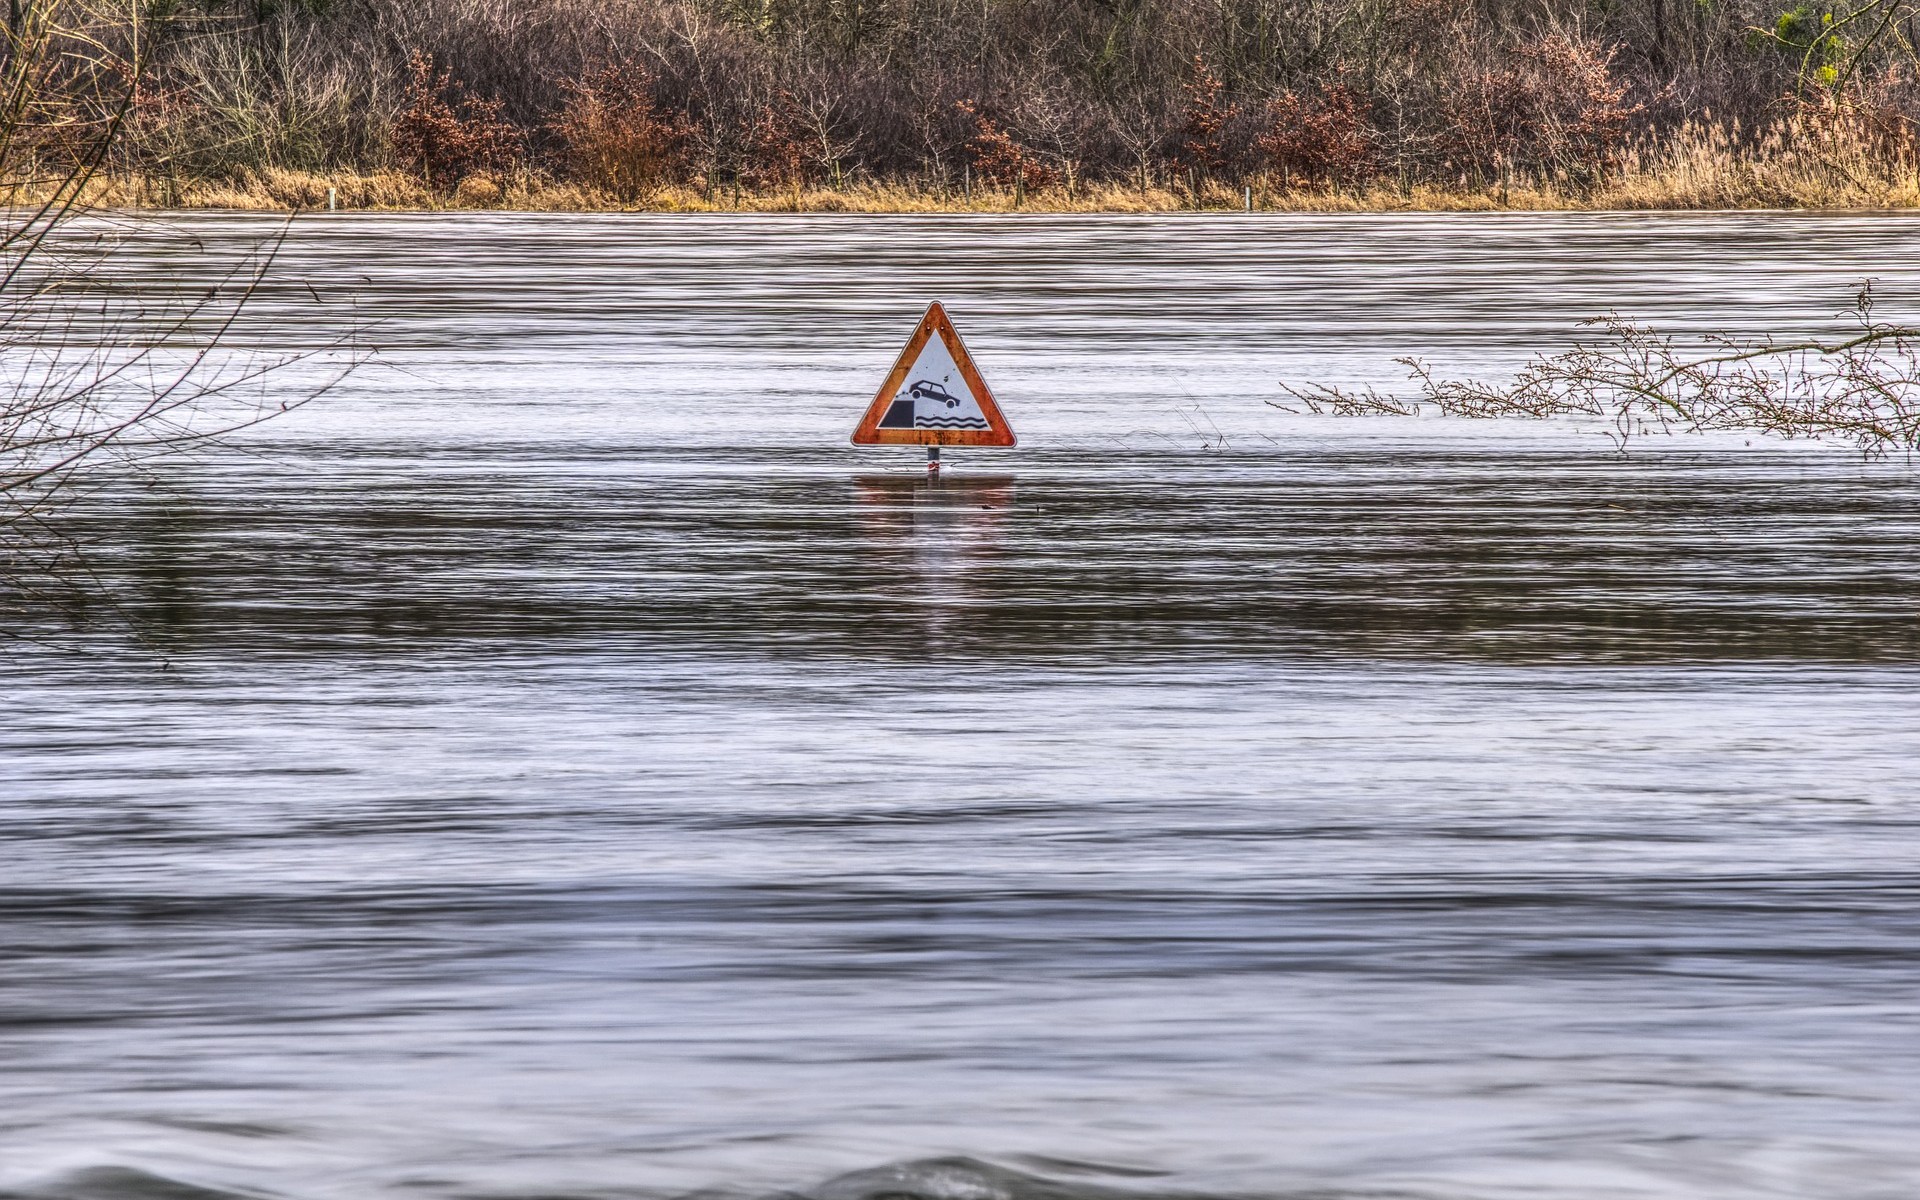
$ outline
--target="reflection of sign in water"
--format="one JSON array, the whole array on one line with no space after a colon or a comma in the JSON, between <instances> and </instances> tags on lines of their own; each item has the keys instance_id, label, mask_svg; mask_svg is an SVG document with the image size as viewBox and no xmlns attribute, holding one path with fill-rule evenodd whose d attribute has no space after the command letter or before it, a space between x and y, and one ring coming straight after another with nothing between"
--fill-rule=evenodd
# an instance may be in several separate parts
<instances>
[{"instance_id":1,"label":"reflection of sign in water","mask_svg":"<svg viewBox=\"0 0 1920 1200\"><path fill-rule=\"evenodd\" d=\"M1017 441L940 303L931 304L853 435L855 445L905 444L1010 447Z\"/></svg>"},{"instance_id":2,"label":"reflection of sign in water","mask_svg":"<svg viewBox=\"0 0 1920 1200\"><path fill-rule=\"evenodd\" d=\"M1007 475L913 476L893 474L857 476L853 481L861 537L860 568L875 572L875 584L894 599L911 602L878 605L862 628L862 635L878 644L919 644L951 634L992 637L979 621L990 575L986 570L998 557L1014 500L1015 480Z\"/></svg>"}]
</instances>

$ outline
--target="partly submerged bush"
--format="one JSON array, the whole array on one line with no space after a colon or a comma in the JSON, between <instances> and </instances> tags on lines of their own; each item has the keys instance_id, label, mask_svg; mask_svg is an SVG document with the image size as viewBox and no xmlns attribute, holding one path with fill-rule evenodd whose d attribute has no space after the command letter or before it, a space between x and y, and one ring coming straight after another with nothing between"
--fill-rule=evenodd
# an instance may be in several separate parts
<instances>
[{"instance_id":1,"label":"partly submerged bush","mask_svg":"<svg viewBox=\"0 0 1920 1200\"><path fill-rule=\"evenodd\" d=\"M1601 418L1619 449L1647 432L1749 431L1783 437L1840 440L1871 456L1920 453L1920 329L1875 319L1871 284L1861 287L1850 314L1858 330L1853 336L1830 341L1710 336L1705 354L1647 326L1612 314L1590 321L1604 336L1557 354L1539 356L1506 385L1439 378L1420 360L1402 359L1422 388L1418 399L1320 386L1286 387L1287 395L1311 412L1344 415L1419 415L1425 406L1452 417Z\"/></svg>"}]
</instances>

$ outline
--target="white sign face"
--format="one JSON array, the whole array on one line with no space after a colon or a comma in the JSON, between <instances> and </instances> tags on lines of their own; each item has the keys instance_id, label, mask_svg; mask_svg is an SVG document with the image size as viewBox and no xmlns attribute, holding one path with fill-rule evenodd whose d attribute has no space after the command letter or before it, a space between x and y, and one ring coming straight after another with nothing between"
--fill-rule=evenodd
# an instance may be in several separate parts
<instances>
[{"instance_id":1,"label":"white sign face","mask_svg":"<svg viewBox=\"0 0 1920 1200\"><path fill-rule=\"evenodd\" d=\"M936 336L928 338L877 426L881 430L989 430L991 425L942 339Z\"/></svg>"}]
</instances>

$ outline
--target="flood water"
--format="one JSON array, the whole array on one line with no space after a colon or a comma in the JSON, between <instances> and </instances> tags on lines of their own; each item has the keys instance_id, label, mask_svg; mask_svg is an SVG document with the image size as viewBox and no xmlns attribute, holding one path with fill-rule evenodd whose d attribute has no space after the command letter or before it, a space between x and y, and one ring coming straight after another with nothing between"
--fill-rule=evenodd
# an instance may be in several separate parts
<instances>
[{"instance_id":1,"label":"flood water","mask_svg":"<svg viewBox=\"0 0 1920 1200\"><path fill-rule=\"evenodd\" d=\"M1647 437L1620 457L1598 427L1302 416L1272 407L1282 380L1400 385L1399 355L1493 377L1615 307L1681 331L1831 331L1860 278L1878 278L1887 316L1920 314L1920 224L1890 216L739 218L464 215L303 219L240 333L272 348L316 345L347 303L378 353L334 392L215 451L95 484L66 518L88 547L94 609L79 629L17 613L0 720L0 1196L10 1200L582 1200L679 1196L1056 1200L1138 1197L1910 1200L1920 1189L1920 476L1910 464L1767 439ZM943 298L1023 441L1013 453L953 452L936 487L912 450L855 451L845 438L927 300ZM134 290L224 269L274 222L206 215L136 231L117 264Z\"/></svg>"}]
</instances>

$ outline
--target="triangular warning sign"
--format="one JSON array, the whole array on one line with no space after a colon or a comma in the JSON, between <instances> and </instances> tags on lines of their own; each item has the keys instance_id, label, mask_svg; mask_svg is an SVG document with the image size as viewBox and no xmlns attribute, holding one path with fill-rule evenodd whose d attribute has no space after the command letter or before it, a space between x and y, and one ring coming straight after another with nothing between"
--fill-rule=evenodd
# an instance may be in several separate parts
<instances>
[{"instance_id":1,"label":"triangular warning sign","mask_svg":"<svg viewBox=\"0 0 1920 1200\"><path fill-rule=\"evenodd\" d=\"M936 301L930 305L850 439L856 445L907 445L1013 447L1017 440L941 305Z\"/></svg>"}]
</instances>

